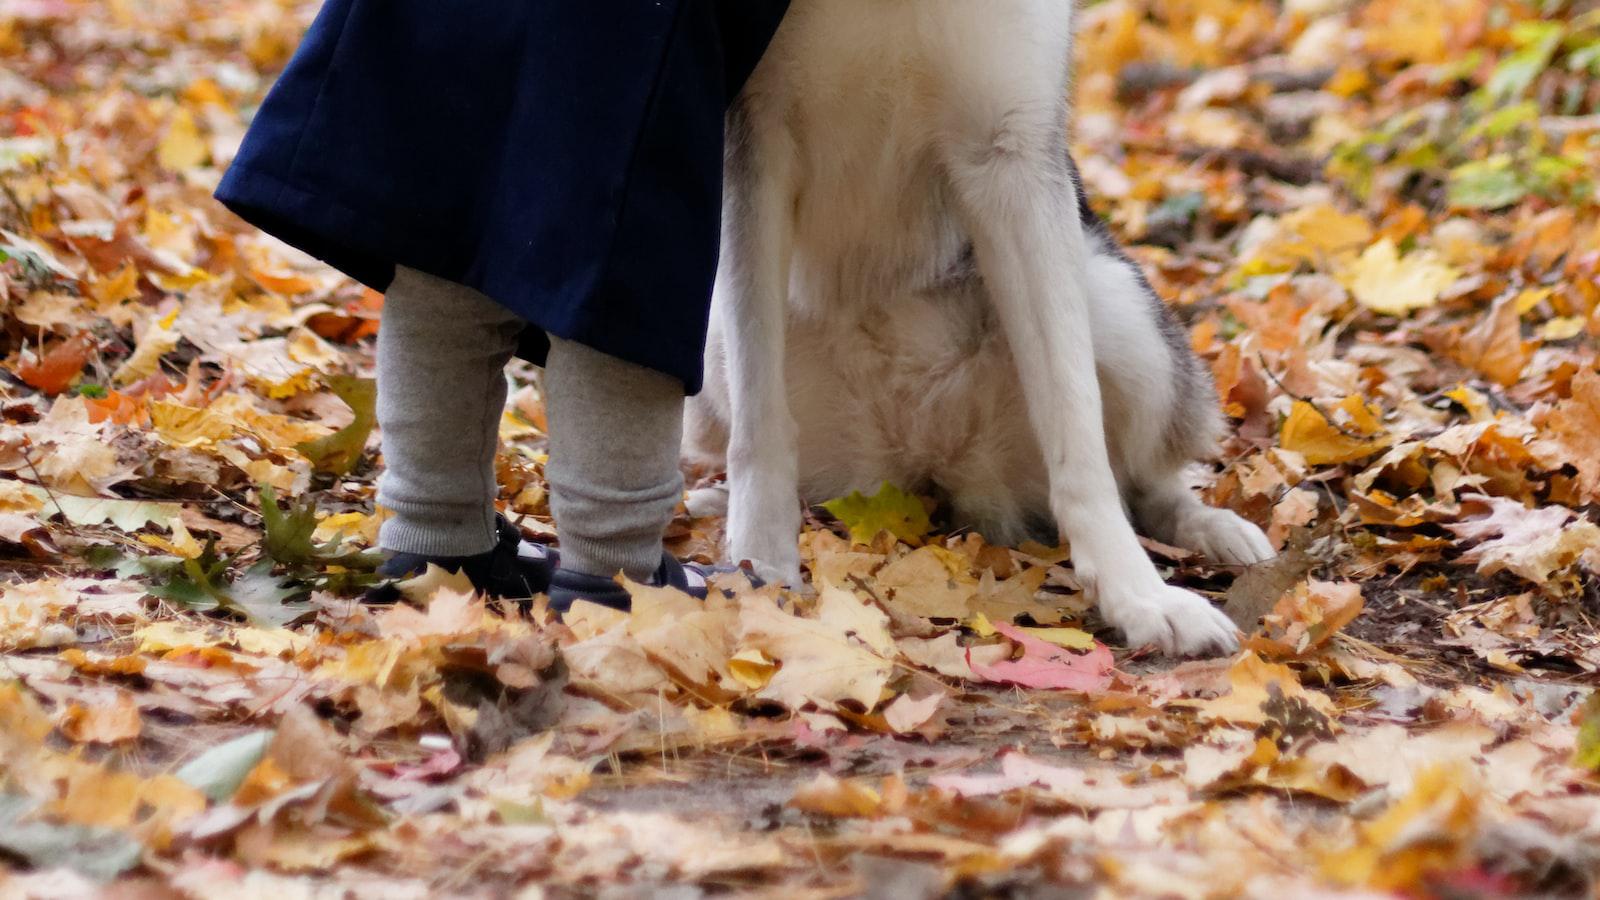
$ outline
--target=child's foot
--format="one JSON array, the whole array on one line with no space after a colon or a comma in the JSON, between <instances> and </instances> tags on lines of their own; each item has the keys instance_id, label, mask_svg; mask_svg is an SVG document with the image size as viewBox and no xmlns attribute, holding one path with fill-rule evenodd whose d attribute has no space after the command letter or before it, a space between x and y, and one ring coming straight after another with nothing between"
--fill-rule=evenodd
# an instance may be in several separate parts
<instances>
[{"instance_id":1,"label":"child's foot","mask_svg":"<svg viewBox=\"0 0 1600 900\"><path fill-rule=\"evenodd\" d=\"M550 610L564 614L579 599L622 611L630 611L631 598L627 591L613 579L557 568L551 577L549 588ZM708 580L711 576L739 571L734 567L712 566L692 562L681 563L669 554L663 554L661 565L648 583L658 587L674 587L696 598L704 599L708 593Z\"/></svg>"},{"instance_id":2,"label":"child's foot","mask_svg":"<svg viewBox=\"0 0 1600 900\"><path fill-rule=\"evenodd\" d=\"M492 597L516 599L530 598L549 590L552 574L559 562L559 553L555 548L524 541L518 529L502 516L496 516L498 543L491 550L472 556L446 557L407 553L392 553L378 569L378 574L388 580L366 592L366 601L374 603L395 603L401 598L396 582L422 574L429 565L436 565L449 572L463 572L477 590Z\"/></svg>"}]
</instances>

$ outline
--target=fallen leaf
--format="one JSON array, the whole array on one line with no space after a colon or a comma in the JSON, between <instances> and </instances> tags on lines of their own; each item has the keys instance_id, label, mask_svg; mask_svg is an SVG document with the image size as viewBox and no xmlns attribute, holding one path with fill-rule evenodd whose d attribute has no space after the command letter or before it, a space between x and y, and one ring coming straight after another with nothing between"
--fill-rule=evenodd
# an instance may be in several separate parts
<instances>
[{"instance_id":1,"label":"fallen leaf","mask_svg":"<svg viewBox=\"0 0 1600 900\"><path fill-rule=\"evenodd\" d=\"M738 645L745 650L759 650L779 666L758 696L778 702L794 712L811 706L828 711L847 703L868 712L878 705L893 668L891 662L871 648L889 642L886 617L870 618L846 604L862 605L851 596L821 606L818 619L808 619L782 612L770 598L751 594L740 600Z\"/></svg>"},{"instance_id":2,"label":"fallen leaf","mask_svg":"<svg viewBox=\"0 0 1600 900\"><path fill-rule=\"evenodd\" d=\"M797 788L788 802L789 807L808 813L837 818L867 818L877 815L883 804L883 798L877 791L856 780L843 781L826 772L817 774L815 779Z\"/></svg>"},{"instance_id":3,"label":"fallen leaf","mask_svg":"<svg viewBox=\"0 0 1600 900\"><path fill-rule=\"evenodd\" d=\"M1018 645L1023 651L1022 658L986 664L973 662L969 649L968 660L973 672L980 680L1037 689L1077 691L1092 694L1102 691L1110 684L1114 661L1108 648L1098 642L1090 652L1081 654L1072 653L1037 638L1018 627L1003 623L994 623L995 631Z\"/></svg>"},{"instance_id":4,"label":"fallen leaf","mask_svg":"<svg viewBox=\"0 0 1600 900\"><path fill-rule=\"evenodd\" d=\"M1400 316L1434 305L1443 291L1459 279L1460 273L1430 251L1415 251L1402 258L1394 242L1387 237L1368 247L1358 260L1345 269L1342 279L1359 304L1385 315Z\"/></svg>"},{"instance_id":5,"label":"fallen leaf","mask_svg":"<svg viewBox=\"0 0 1600 900\"><path fill-rule=\"evenodd\" d=\"M1280 444L1284 449L1301 454L1310 465L1332 465L1361 460L1380 452L1392 444L1392 439L1383 433L1375 409L1362 402L1359 397L1352 395L1331 409L1322 409L1307 401L1296 401L1281 431Z\"/></svg>"},{"instance_id":6,"label":"fallen leaf","mask_svg":"<svg viewBox=\"0 0 1600 900\"><path fill-rule=\"evenodd\" d=\"M868 497L859 492L821 504L825 509L849 529L851 540L857 544L868 545L880 532L887 531L908 544L919 545L932 528L926 509L919 498L885 482L874 496Z\"/></svg>"}]
</instances>

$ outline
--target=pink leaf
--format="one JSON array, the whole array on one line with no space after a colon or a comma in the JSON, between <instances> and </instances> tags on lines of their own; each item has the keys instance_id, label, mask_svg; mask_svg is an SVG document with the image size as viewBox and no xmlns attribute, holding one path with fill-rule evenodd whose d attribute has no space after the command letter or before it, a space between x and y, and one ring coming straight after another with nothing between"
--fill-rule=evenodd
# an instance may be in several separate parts
<instances>
[{"instance_id":1,"label":"pink leaf","mask_svg":"<svg viewBox=\"0 0 1600 900\"><path fill-rule=\"evenodd\" d=\"M1074 653L1028 635L1025 631L1005 623L996 623L993 627L999 633L1023 648L1024 654L1020 659L1002 661L988 666L974 660L968 651L968 663L975 675L984 681L1037 689L1070 690L1086 693L1099 693L1109 686L1114 660L1108 648L1098 642L1089 653Z\"/></svg>"}]
</instances>

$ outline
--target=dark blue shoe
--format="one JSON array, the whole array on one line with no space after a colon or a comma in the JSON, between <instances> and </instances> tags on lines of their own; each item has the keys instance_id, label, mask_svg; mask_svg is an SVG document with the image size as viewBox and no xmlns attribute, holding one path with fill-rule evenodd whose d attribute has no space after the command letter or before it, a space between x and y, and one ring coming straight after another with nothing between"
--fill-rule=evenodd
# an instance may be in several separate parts
<instances>
[{"instance_id":1,"label":"dark blue shoe","mask_svg":"<svg viewBox=\"0 0 1600 900\"><path fill-rule=\"evenodd\" d=\"M429 565L436 565L452 573L463 572L478 591L492 597L504 599L527 599L550 590L552 574L559 563L559 553L555 548L522 540L519 530L503 516L496 516L498 544L487 552L471 556L446 557L407 553L392 553L376 571L386 581L366 592L366 601L372 603L395 603L401 598L397 582L422 574Z\"/></svg>"},{"instance_id":2,"label":"dark blue shoe","mask_svg":"<svg viewBox=\"0 0 1600 900\"><path fill-rule=\"evenodd\" d=\"M623 586L613 579L566 570L558 567L551 576L549 588L549 608L559 614L567 612L576 601L584 600L624 612L631 610L631 597ZM698 563L681 563L669 554L664 554L660 565L649 583L657 587L673 587L699 599L705 599L709 590L709 577L742 571L736 567L706 565ZM763 582L746 572L753 585L759 587Z\"/></svg>"}]
</instances>

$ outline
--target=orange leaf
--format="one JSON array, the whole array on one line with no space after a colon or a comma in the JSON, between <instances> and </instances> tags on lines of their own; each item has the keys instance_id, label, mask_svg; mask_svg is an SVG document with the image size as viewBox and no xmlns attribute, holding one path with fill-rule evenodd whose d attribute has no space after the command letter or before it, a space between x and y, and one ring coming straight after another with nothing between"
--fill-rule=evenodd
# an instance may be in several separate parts
<instances>
[{"instance_id":1,"label":"orange leaf","mask_svg":"<svg viewBox=\"0 0 1600 900\"><path fill-rule=\"evenodd\" d=\"M73 336L43 355L17 366L15 374L25 383L50 395L56 395L65 391L82 371L96 345L94 338L85 332Z\"/></svg>"},{"instance_id":2,"label":"orange leaf","mask_svg":"<svg viewBox=\"0 0 1600 900\"><path fill-rule=\"evenodd\" d=\"M145 400L117 391L111 391L103 398L84 397L88 420L92 424L98 424L108 420L116 425L141 425L148 421L148 412Z\"/></svg>"},{"instance_id":3,"label":"orange leaf","mask_svg":"<svg viewBox=\"0 0 1600 900\"><path fill-rule=\"evenodd\" d=\"M77 743L115 744L137 738L143 729L138 707L130 694L118 693L112 702L85 706L76 702L68 706L57 723L57 727L64 736Z\"/></svg>"}]
</instances>

